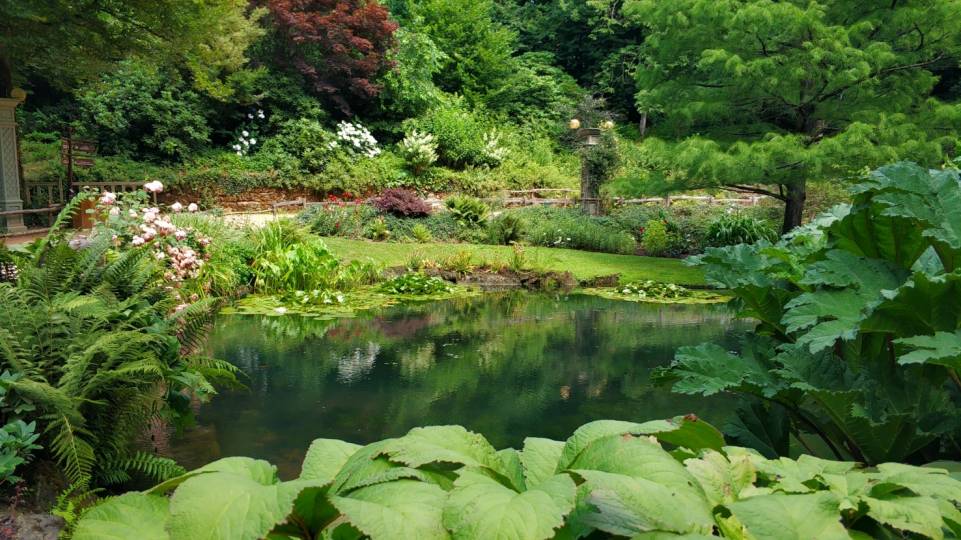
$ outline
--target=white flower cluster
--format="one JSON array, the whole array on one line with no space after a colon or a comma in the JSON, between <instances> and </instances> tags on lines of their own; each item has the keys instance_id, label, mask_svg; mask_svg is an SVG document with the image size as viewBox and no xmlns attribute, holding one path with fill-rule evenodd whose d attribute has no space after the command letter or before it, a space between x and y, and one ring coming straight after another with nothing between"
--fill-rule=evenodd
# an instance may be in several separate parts
<instances>
[{"instance_id":1,"label":"white flower cluster","mask_svg":"<svg viewBox=\"0 0 961 540\"><path fill-rule=\"evenodd\" d=\"M339 148L341 144L350 152L373 158L381 153L378 143L367 128L362 125L349 122L341 121L337 126L337 141L330 142L328 146L331 150Z\"/></svg>"},{"instance_id":2,"label":"white flower cluster","mask_svg":"<svg viewBox=\"0 0 961 540\"><path fill-rule=\"evenodd\" d=\"M500 136L494 130L484 135L483 140L484 142L483 155L486 161L492 165L497 165L504 161L507 157L508 153L508 149L500 145Z\"/></svg>"},{"instance_id":3,"label":"white flower cluster","mask_svg":"<svg viewBox=\"0 0 961 540\"><path fill-rule=\"evenodd\" d=\"M258 143L256 135L249 130L255 130L255 127L249 127L249 129L246 128L241 131L236 143L231 147L238 156L244 156L249 154ZM265 119L265 114L263 110L259 109L256 113L248 113L247 118L254 124Z\"/></svg>"},{"instance_id":4,"label":"white flower cluster","mask_svg":"<svg viewBox=\"0 0 961 540\"><path fill-rule=\"evenodd\" d=\"M405 158L407 162L416 168L426 168L438 160L437 149L437 144L434 136L429 133L414 130L406 135L399 145L400 154Z\"/></svg>"}]
</instances>

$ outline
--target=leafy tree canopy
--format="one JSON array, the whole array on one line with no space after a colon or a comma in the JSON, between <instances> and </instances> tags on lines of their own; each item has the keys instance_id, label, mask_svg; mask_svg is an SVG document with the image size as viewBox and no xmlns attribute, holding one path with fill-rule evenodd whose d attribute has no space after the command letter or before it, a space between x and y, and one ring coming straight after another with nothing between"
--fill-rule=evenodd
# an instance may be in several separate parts
<instances>
[{"instance_id":1,"label":"leafy tree canopy","mask_svg":"<svg viewBox=\"0 0 961 540\"><path fill-rule=\"evenodd\" d=\"M393 47L397 24L389 19L387 9L376 1L296 0L270 0L267 5L279 33L285 43L284 61L301 73L311 82L316 93L329 99L343 114L351 114L354 103L358 100L368 100L378 94L382 87L373 80L388 69L387 51Z\"/></svg>"},{"instance_id":2,"label":"leafy tree canopy","mask_svg":"<svg viewBox=\"0 0 961 540\"><path fill-rule=\"evenodd\" d=\"M493 19L494 3L490 0L426 0L419 2L406 2L404 8L411 13L411 25L418 31L428 35L446 56L442 61L442 67L434 79L443 91L461 93L473 102L479 102L486 93L502 84L503 79L511 74L511 57L514 51L515 34Z\"/></svg>"},{"instance_id":3,"label":"leafy tree canopy","mask_svg":"<svg viewBox=\"0 0 961 540\"><path fill-rule=\"evenodd\" d=\"M720 185L767 193L786 201L785 230L799 224L805 196L805 181L836 178L895 159L911 159L934 166L957 155L959 109L930 98L940 71L957 66L961 48L961 29L953 22L961 7L959 0L930 0L914 2L887 2L732 0L681 0L669 3L652 0L627 0L623 12L649 32L640 50L636 100L639 109L657 116L659 141L651 141L651 152L665 157L667 185L675 188ZM777 184L777 190L759 189L751 184Z\"/></svg>"},{"instance_id":4,"label":"leafy tree canopy","mask_svg":"<svg viewBox=\"0 0 961 540\"><path fill-rule=\"evenodd\" d=\"M226 71L237 68L245 62L244 51L249 43L260 34L251 21L260 16L259 10L247 15L247 3L243 0L175 0L160 2L149 0L44 0L33 1L2 0L0 4L0 95L8 95L12 87L32 75L40 75L60 87L71 87L78 81L96 74L112 63L137 54L168 60L177 59L197 73L198 84L214 95L225 96L230 91L214 80Z\"/></svg>"},{"instance_id":5,"label":"leafy tree canopy","mask_svg":"<svg viewBox=\"0 0 961 540\"><path fill-rule=\"evenodd\" d=\"M551 0L543 2L533 2L514 0L502 0L498 7L497 18L517 33L519 52L547 52L554 56L554 63L575 78L580 85L604 95L610 105L619 113L633 115L636 111L633 97L636 91L634 73L638 58L638 47L643 37L640 25L624 16L622 0Z\"/></svg>"}]
</instances>

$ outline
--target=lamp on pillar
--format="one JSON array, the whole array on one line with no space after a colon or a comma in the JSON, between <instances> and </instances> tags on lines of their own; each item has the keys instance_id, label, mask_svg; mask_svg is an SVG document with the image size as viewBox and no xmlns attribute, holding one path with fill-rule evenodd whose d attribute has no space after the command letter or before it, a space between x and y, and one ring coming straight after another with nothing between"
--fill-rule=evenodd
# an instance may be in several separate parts
<instances>
[{"instance_id":1,"label":"lamp on pillar","mask_svg":"<svg viewBox=\"0 0 961 540\"><path fill-rule=\"evenodd\" d=\"M20 88L11 91L11 98L0 98L0 212L21 211L23 207L21 196L21 185L19 159L17 148L17 139L15 109L25 100L26 93ZM26 231L22 215L0 217L0 223L7 233L17 233Z\"/></svg>"}]
</instances>

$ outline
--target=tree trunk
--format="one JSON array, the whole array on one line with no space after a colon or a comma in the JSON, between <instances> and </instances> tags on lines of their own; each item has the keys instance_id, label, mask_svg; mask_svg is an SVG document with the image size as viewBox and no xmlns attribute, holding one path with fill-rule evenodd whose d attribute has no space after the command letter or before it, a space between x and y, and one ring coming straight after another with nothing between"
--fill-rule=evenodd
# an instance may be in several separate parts
<instances>
[{"instance_id":1,"label":"tree trunk","mask_svg":"<svg viewBox=\"0 0 961 540\"><path fill-rule=\"evenodd\" d=\"M645 137L647 125L647 112L642 112L638 123L639 131L640 138L643 139Z\"/></svg>"},{"instance_id":2,"label":"tree trunk","mask_svg":"<svg viewBox=\"0 0 961 540\"><path fill-rule=\"evenodd\" d=\"M786 194L784 216L782 228L782 234L786 234L795 228L801 225L803 212L806 196L806 181L800 180L786 186Z\"/></svg>"},{"instance_id":3,"label":"tree trunk","mask_svg":"<svg viewBox=\"0 0 961 540\"><path fill-rule=\"evenodd\" d=\"M0 98L6 98L11 97L13 86L12 67L8 58L3 53L0 49Z\"/></svg>"}]
</instances>

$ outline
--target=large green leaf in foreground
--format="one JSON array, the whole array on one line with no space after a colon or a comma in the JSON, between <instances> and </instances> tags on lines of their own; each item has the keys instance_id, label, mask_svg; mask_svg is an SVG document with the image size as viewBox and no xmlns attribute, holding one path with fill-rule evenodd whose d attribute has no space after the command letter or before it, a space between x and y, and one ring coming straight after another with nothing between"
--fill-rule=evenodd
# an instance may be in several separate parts
<instances>
[{"instance_id":1,"label":"large green leaf in foreground","mask_svg":"<svg viewBox=\"0 0 961 540\"><path fill-rule=\"evenodd\" d=\"M141 540L169 540L170 538L165 528L168 516L169 501L166 497L132 492L108 500L87 512L78 524L73 536L74 540L128 540L134 538Z\"/></svg>"},{"instance_id":2,"label":"large green leaf in foreground","mask_svg":"<svg viewBox=\"0 0 961 540\"><path fill-rule=\"evenodd\" d=\"M646 539L729 537L743 539L899 538L909 533L919 538L956 538L961 529L961 484L942 468L958 469L958 464L939 462L937 467L918 467L889 463L868 471L851 462L830 461L813 457L767 459L754 450L726 446L713 427L697 419L673 419L639 423L600 420L581 427L565 442L528 437L522 450L495 450L482 436L455 426L416 428L403 437L361 446L322 438L311 444L299 479L282 483L270 463L246 458L226 458L149 490L106 500L82 516L76 529L79 540L142 538L150 540L322 539L341 540L445 539L566 540L589 537L616 537Z\"/></svg>"}]
</instances>

